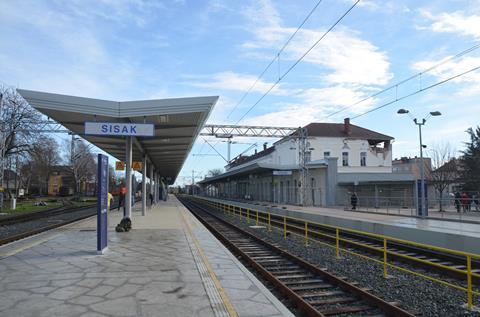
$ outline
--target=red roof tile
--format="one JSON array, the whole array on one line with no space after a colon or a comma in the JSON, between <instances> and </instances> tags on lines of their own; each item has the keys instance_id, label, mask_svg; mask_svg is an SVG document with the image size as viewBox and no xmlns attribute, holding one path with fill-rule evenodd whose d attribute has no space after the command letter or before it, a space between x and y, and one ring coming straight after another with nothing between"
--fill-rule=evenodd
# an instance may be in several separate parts
<instances>
[{"instance_id":1,"label":"red roof tile","mask_svg":"<svg viewBox=\"0 0 480 317\"><path fill-rule=\"evenodd\" d=\"M366 140L385 141L391 140L394 138L386 135L367 129L351 124L350 125L350 131L349 135L345 130L345 126L344 123L310 123L305 127L308 132L308 136L331 137L346 137L366 139Z\"/></svg>"}]
</instances>

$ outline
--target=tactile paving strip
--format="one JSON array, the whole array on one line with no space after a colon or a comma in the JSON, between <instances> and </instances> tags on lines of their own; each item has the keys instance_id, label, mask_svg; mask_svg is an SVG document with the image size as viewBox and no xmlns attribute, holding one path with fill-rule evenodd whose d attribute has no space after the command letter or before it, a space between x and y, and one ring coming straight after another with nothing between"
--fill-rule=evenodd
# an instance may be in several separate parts
<instances>
[{"instance_id":1,"label":"tactile paving strip","mask_svg":"<svg viewBox=\"0 0 480 317\"><path fill-rule=\"evenodd\" d=\"M216 317L239 317L229 300L209 263L207 258L203 252L201 247L195 236L194 236L188 221L182 213L182 218L186 228L185 234L194 259L213 310Z\"/></svg>"}]
</instances>

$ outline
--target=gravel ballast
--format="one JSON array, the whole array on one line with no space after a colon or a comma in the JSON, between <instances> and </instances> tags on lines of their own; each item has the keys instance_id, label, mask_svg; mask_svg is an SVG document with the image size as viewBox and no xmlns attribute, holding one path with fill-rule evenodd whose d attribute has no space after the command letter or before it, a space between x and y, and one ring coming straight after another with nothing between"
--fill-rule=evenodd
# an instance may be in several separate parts
<instances>
[{"instance_id":1,"label":"gravel ballast","mask_svg":"<svg viewBox=\"0 0 480 317\"><path fill-rule=\"evenodd\" d=\"M306 248L303 237L291 234L285 240L281 231L273 227L271 232L263 228L249 228L254 224L251 220L249 225L245 219L241 220L236 216L226 215L218 211L217 214L263 239L277 244L282 248L315 264L319 267L326 268L330 272L339 276L345 276L351 282L359 282L359 287L372 289L371 292L387 301L399 303L401 307L417 315L426 316L480 316L480 312L476 310L470 312L466 308L467 294L463 292L390 267L388 269L389 278L385 279L383 275L383 268L381 264L342 252L340 259L335 258L335 249L312 242ZM474 296L474 305L478 306L480 302Z\"/></svg>"},{"instance_id":2,"label":"gravel ballast","mask_svg":"<svg viewBox=\"0 0 480 317\"><path fill-rule=\"evenodd\" d=\"M51 225L81 218L87 216L96 214L96 207L89 207L82 209L78 209L71 211L42 218L5 225L0 225L0 239L3 239L22 234L29 232L33 230L37 229Z\"/></svg>"}]
</instances>

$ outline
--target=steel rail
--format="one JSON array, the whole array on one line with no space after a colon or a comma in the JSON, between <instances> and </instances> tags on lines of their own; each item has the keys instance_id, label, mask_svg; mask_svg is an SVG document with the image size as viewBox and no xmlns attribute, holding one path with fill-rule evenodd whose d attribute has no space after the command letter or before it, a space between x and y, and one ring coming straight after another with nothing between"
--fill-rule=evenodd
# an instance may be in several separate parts
<instances>
[{"instance_id":1,"label":"steel rail","mask_svg":"<svg viewBox=\"0 0 480 317\"><path fill-rule=\"evenodd\" d=\"M91 208L96 206L96 203L82 206L76 206L69 208L66 206L61 206L43 210L30 212L24 212L20 214L16 215L12 215L0 217L0 225L7 225L34 220L56 215L65 213L66 212L71 212Z\"/></svg>"},{"instance_id":2,"label":"steel rail","mask_svg":"<svg viewBox=\"0 0 480 317\"><path fill-rule=\"evenodd\" d=\"M465 259L460 257L435 251L407 245L394 241L389 241L387 253L390 259L399 261L426 269L433 269L436 273L460 280L465 282L466 271ZM342 246L346 246L382 258L383 256L383 240L373 237L362 236L358 234L346 232L342 232L342 236L339 240ZM321 226L313 222L309 222L309 229L308 233L311 238L315 238L324 241L328 241L332 246L336 243L335 230ZM304 229L303 225L305 221L290 218L287 227L291 232L300 236L304 234ZM272 226L280 229L284 226L283 219L277 215L272 215L270 222ZM472 272L475 283L480 280L479 268ZM471 261L476 267L480 266L480 262L476 261ZM265 217L260 217L266 224ZM463 266L465 269L459 269Z\"/></svg>"},{"instance_id":3,"label":"steel rail","mask_svg":"<svg viewBox=\"0 0 480 317\"><path fill-rule=\"evenodd\" d=\"M199 220L220 240L227 245L249 263L253 267L259 271L263 277L276 286L283 295L288 297L301 310L308 316L324 316L297 293L277 278L263 266L250 256L244 252L234 243L212 225L210 221L205 220L198 212L199 209L223 224L262 245L292 262L297 264L308 272L310 272L349 293L357 296L367 302L372 306L381 310L389 316L415 316L410 313L397 306L393 305L370 293L342 279L337 277L294 255L280 248L265 241L229 222L213 214L197 203L180 197L180 201L186 205L189 210L196 215Z\"/></svg>"},{"instance_id":4,"label":"steel rail","mask_svg":"<svg viewBox=\"0 0 480 317\"><path fill-rule=\"evenodd\" d=\"M308 222L309 230L308 235L321 241L316 241L335 247L336 241L335 232L338 228L341 232L340 244L344 247L347 247L376 256L378 259L383 257L383 239L387 238L389 247L387 253L389 259L401 262L425 269L434 270L437 274L453 278L464 283L467 274L467 270L465 257L462 252L452 253L442 252L441 248L431 246L431 248L423 248L420 244L389 237L343 228L322 224L312 221L290 217L286 217L288 221L286 225L290 232L300 236L304 235L304 223ZM264 211L259 211L259 219L265 220L262 223L270 223L270 226L278 228L283 230L284 224L283 216L274 213L269 213ZM474 284L480 281L480 261L472 256L472 276ZM248 210L244 207L234 206L243 210ZM266 218L270 214L270 221ZM449 250L453 252L456 250Z\"/></svg>"},{"instance_id":5,"label":"steel rail","mask_svg":"<svg viewBox=\"0 0 480 317\"><path fill-rule=\"evenodd\" d=\"M14 235L11 236L6 238L0 239L0 246L3 245L19 240L38 234L47 231L63 226L82 220L96 215L96 210L94 213L76 218L67 220L54 224L49 225L25 232L20 234Z\"/></svg>"}]
</instances>

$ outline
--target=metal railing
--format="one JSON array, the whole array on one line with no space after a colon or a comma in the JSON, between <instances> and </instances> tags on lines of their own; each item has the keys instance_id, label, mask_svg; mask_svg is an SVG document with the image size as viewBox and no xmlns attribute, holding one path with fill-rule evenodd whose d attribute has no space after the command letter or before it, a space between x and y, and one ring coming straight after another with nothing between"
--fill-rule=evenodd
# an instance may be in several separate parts
<instances>
[{"instance_id":1,"label":"metal railing","mask_svg":"<svg viewBox=\"0 0 480 317\"><path fill-rule=\"evenodd\" d=\"M415 197L383 197L363 196L357 195L357 202L355 210L361 211L378 212L390 214L407 215L413 216L417 215L417 207ZM437 197L431 198L427 198L427 204L429 212L429 216L436 217L458 219L463 219L465 215L478 215L471 212L478 212L479 219L480 217L480 200L476 198L456 199L453 197L448 196L441 199ZM347 194L343 200L343 206L345 210L353 210L353 206L351 202L351 195Z\"/></svg>"},{"instance_id":2,"label":"metal railing","mask_svg":"<svg viewBox=\"0 0 480 317\"><path fill-rule=\"evenodd\" d=\"M275 213L248 208L217 201L212 199L197 196L192 198L204 202L208 205L227 214L238 217L256 225L264 225L269 232L273 229L281 230L284 238L289 234L294 234L303 238L305 246L312 242L334 249L336 258L340 259L341 252L353 255L380 264L382 268L384 278L388 277L388 268L392 268L465 292L467 296L467 306L469 310L473 309L473 296L480 296L480 292L473 285L473 278L480 279L480 274L472 269L472 260L479 261L480 255L476 254L429 245L377 234L336 226L324 224L313 221L280 215ZM440 252L451 256L464 258L466 270L456 267L434 262L424 259L415 257L388 249L393 244L400 244L435 252ZM434 268L451 271L466 277L466 286L452 283L451 279L444 280L438 277L430 276L399 264L404 263L391 261L392 257L401 258ZM377 258L342 247L342 245L356 246L372 250L382 254L381 261ZM381 247L360 242L350 237L352 235L376 239L384 242ZM313 237L321 237L325 238L331 242L321 241ZM322 227L328 231L319 231Z\"/></svg>"}]
</instances>

